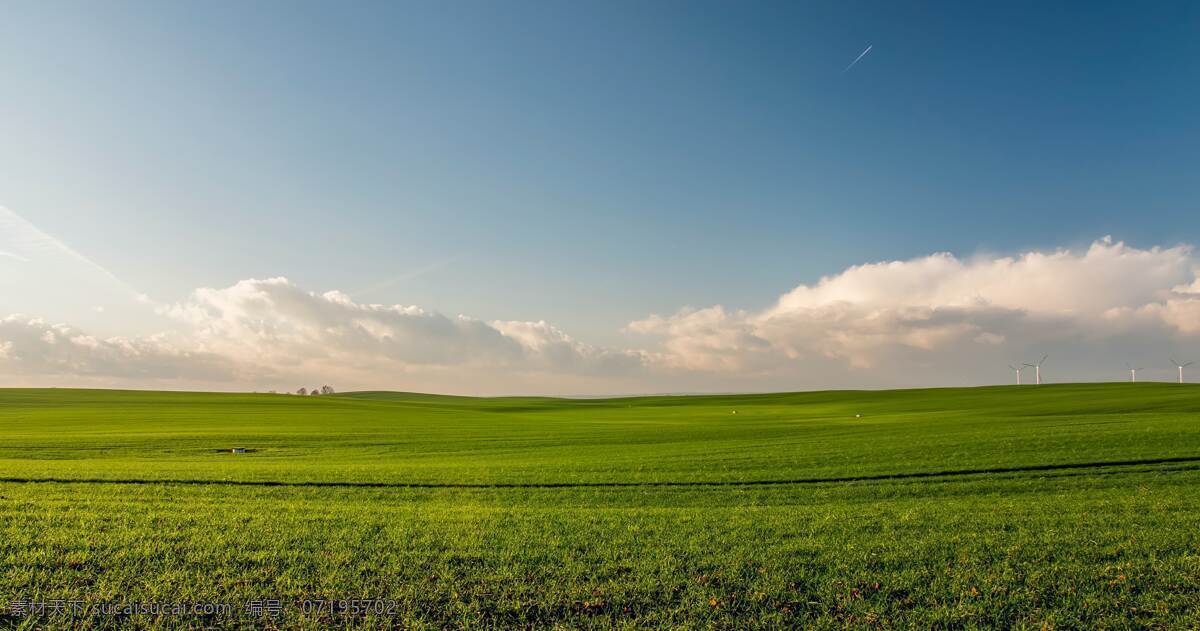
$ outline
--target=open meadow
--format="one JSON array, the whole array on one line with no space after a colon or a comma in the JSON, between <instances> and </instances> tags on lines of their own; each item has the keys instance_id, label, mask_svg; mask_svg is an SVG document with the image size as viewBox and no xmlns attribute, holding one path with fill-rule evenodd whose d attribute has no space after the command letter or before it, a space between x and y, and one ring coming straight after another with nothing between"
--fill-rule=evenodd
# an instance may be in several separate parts
<instances>
[{"instance_id":1,"label":"open meadow","mask_svg":"<svg viewBox=\"0 0 1200 631\"><path fill-rule=\"evenodd\" d=\"M378 392L313 397L52 389L0 391L0 626L16 628L258 626L289 628L603 627L1190 628L1200 626L1200 386L1123 383L915 390L601 399L469 398ZM133 603L187 603L210 611L122 611Z\"/></svg>"}]
</instances>

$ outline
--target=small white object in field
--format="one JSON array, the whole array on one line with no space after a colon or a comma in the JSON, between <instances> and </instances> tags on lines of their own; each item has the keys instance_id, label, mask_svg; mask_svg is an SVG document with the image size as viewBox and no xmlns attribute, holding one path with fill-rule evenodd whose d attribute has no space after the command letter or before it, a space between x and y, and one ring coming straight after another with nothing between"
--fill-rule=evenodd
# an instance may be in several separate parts
<instances>
[{"instance_id":1,"label":"small white object in field","mask_svg":"<svg viewBox=\"0 0 1200 631\"><path fill-rule=\"evenodd\" d=\"M854 416L857 418L861 418L861 413L859 413Z\"/></svg>"},{"instance_id":2,"label":"small white object in field","mask_svg":"<svg viewBox=\"0 0 1200 631\"><path fill-rule=\"evenodd\" d=\"M237 454L241 454L246 453L246 449L244 448L232 448L232 453Z\"/></svg>"},{"instance_id":3,"label":"small white object in field","mask_svg":"<svg viewBox=\"0 0 1200 631\"><path fill-rule=\"evenodd\" d=\"M730 413L733 414L737 414L737 412L738 411L734 410Z\"/></svg>"}]
</instances>

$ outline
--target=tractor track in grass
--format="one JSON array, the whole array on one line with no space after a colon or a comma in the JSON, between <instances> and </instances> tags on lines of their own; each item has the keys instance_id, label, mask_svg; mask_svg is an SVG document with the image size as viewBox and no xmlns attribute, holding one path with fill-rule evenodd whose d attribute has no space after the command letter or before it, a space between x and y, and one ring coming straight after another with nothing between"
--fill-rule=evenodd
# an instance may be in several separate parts
<instances>
[{"instance_id":1,"label":"tractor track in grass","mask_svg":"<svg viewBox=\"0 0 1200 631\"><path fill-rule=\"evenodd\" d=\"M738 487L810 485L927 479L948 479L977 476L1036 473L1052 473L1064 475L1109 475L1125 473L1163 473L1200 470L1200 456L1035 465L866 475L764 480L599 482L456 483L359 481L286 481L264 480L174 479L106 478L42 478L0 477L0 483L61 484L163 485L325 488L470 489L537 489ZM1142 468L1173 464L1196 466Z\"/></svg>"}]
</instances>

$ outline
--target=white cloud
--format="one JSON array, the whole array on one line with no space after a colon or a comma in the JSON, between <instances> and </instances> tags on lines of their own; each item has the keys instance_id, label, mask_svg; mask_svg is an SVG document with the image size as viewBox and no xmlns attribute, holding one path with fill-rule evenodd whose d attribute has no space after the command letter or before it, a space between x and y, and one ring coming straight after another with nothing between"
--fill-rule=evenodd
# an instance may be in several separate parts
<instances>
[{"instance_id":1,"label":"white cloud","mask_svg":"<svg viewBox=\"0 0 1200 631\"><path fill-rule=\"evenodd\" d=\"M236 375L236 366L223 357L178 347L159 337L153 336L138 339L116 338L99 340L63 324L49 324L39 319L13 315L0 319L0 373L18 377L24 381L39 377L62 379L69 383L90 383L94 380L124 379L152 385L182 378L216 383L232 381Z\"/></svg>"},{"instance_id":2,"label":"white cloud","mask_svg":"<svg viewBox=\"0 0 1200 631\"><path fill-rule=\"evenodd\" d=\"M1008 378L1006 364L1052 354L1045 374L1082 379L1121 375L1124 360L1147 363L1177 352L1185 356L1200 339L1200 262L1189 247L1139 249L1104 238L1083 251L1030 252L1016 256L957 257L947 254L861 265L786 292L768 307L753 312L716 306L648 317L625 326L631 351L590 346L545 321L487 321L465 316L449 316L415 306L359 303L342 292L311 293L282 278L244 280L225 288L196 290L186 300L158 309L172 324L166 333L101 339L74 328L17 316L0 320L0 374L20 381L65 385L79 382L154 387L170 381L181 387L291 388L331 383L340 389L383 388L472 393L602 393L788 389L989 383Z\"/></svg>"},{"instance_id":3,"label":"white cloud","mask_svg":"<svg viewBox=\"0 0 1200 631\"><path fill-rule=\"evenodd\" d=\"M159 307L158 312L177 324L168 333L134 338L97 339L71 327L17 316L0 321L0 374L21 375L25 381L72 383L71 376L91 380L108 377L118 384L128 381L177 380L182 388L208 383L238 383L248 388L285 387L320 381L346 387L424 388L445 391L589 391L596 382L636 374L645 360L640 352L610 351L580 342L546 322L497 321L491 323L465 316L452 317L413 306L358 303L339 291L316 293L304 290L284 278L243 280L227 288L201 288L180 303Z\"/></svg>"},{"instance_id":4,"label":"white cloud","mask_svg":"<svg viewBox=\"0 0 1200 631\"><path fill-rule=\"evenodd\" d=\"M765 315L790 313L837 304L853 304L868 308L935 307L974 307L980 305L1038 313L1096 316L1113 307L1145 304L1165 297L1172 287L1194 280L1196 262L1190 247L1136 249L1107 238L1095 242L1083 254L1061 249L1050 253L1030 252L1017 257L979 257L963 260L945 253L909 260L860 265L810 286L801 285L780 298L777 305Z\"/></svg>"},{"instance_id":5,"label":"white cloud","mask_svg":"<svg viewBox=\"0 0 1200 631\"><path fill-rule=\"evenodd\" d=\"M628 330L660 336L664 353L656 358L661 365L674 369L740 371L780 368L798 360L829 359L857 369L876 369L889 362L942 359L986 353L981 347L1000 347L1016 339L1017 353L1032 344L1061 344L1080 337L1093 344L1106 339L1143 339L1160 345L1200 331L1200 264L1189 247L1137 249L1107 238L1094 243L1085 251L1030 252L1017 256L959 258L944 253L908 260L859 265L783 294L774 305L759 312L728 312L720 306L685 310L671 316L653 316L629 325Z\"/></svg>"},{"instance_id":6,"label":"white cloud","mask_svg":"<svg viewBox=\"0 0 1200 631\"><path fill-rule=\"evenodd\" d=\"M451 317L414 306L359 303L337 290L320 294L303 290L284 278L245 280L225 289L199 289L185 302L164 308L162 312L191 327L190 339L197 348L236 360L239 364L264 373L283 370L298 375L322 375L331 380L360 383L388 375L453 370L528 376L528 384L538 384L538 376L609 375L636 370L642 363L641 353L609 351L578 342L546 322L486 322L462 315Z\"/></svg>"},{"instance_id":7,"label":"white cloud","mask_svg":"<svg viewBox=\"0 0 1200 631\"><path fill-rule=\"evenodd\" d=\"M721 305L704 309L685 309L670 317L653 316L629 324L627 330L634 333L658 335L664 337L663 352L656 356L657 362L672 368L687 370L734 370L747 368L756 356L770 350L770 343L756 333L747 313L740 311L729 313Z\"/></svg>"},{"instance_id":8,"label":"white cloud","mask_svg":"<svg viewBox=\"0 0 1200 631\"><path fill-rule=\"evenodd\" d=\"M380 359L415 365L469 364L501 364L518 359L523 352L519 343L483 322L462 316L449 317L414 306L359 304L337 291L318 294L303 290L284 278L244 280L224 289L199 289L185 302L164 308L161 312L193 327L192 336L200 347L245 361L270 365L287 365L312 361Z\"/></svg>"},{"instance_id":9,"label":"white cloud","mask_svg":"<svg viewBox=\"0 0 1200 631\"><path fill-rule=\"evenodd\" d=\"M533 360L535 367L550 370L560 370L585 374L609 374L627 372L641 367L646 358L645 353L638 351L612 351L576 341L559 329L543 321L532 322L524 321L494 321L489 324L505 336L518 342L522 347L526 357Z\"/></svg>"}]
</instances>

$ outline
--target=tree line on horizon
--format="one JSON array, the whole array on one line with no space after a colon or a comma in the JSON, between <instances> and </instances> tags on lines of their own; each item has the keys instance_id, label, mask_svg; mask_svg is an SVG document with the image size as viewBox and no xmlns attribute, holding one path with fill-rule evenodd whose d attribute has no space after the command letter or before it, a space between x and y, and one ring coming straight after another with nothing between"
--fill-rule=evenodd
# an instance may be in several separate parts
<instances>
[{"instance_id":1,"label":"tree line on horizon","mask_svg":"<svg viewBox=\"0 0 1200 631\"><path fill-rule=\"evenodd\" d=\"M303 387L301 387L294 393L301 396L311 396L335 394L334 389L328 385L324 385L319 388L315 387L310 391Z\"/></svg>"}]
</instances>

